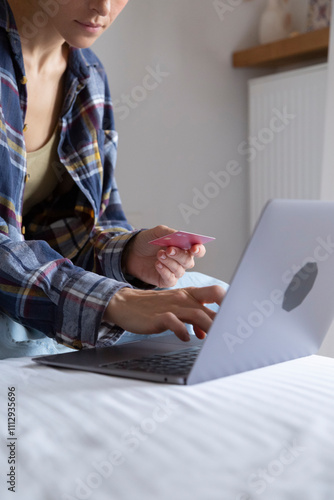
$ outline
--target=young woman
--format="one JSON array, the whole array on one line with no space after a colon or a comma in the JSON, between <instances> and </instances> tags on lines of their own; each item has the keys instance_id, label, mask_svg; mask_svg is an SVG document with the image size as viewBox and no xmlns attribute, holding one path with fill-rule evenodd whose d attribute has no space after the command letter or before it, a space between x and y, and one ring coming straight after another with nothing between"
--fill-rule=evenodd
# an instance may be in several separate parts
<instances>
[{"instance_id":1,"label":"young woman","mask_svg":"<svg viewBox=\"0 0 334 500\"><path fill-rule=\"evenodd\" d=\"M202 245L195 245L187 252L173 247L161 248L147 244L150 240L174 232L169 227L159 226L150 230L134 231L127 222L122 209L114 177L117 141L108 86L104 69L89 47L112 24L128 0L0 0L0 307L2 312L1 357L34 354L57 350L57 343L79 348L110 344L118 340L125 330L141 334L158 333L170 328L182 341L189 338L185 323L193 324L197 337L203 338L212 323L214 312L203 303L221 303L225 291L219 286L193 287L159 291L155 288L173 287L187 270L194 266L194 257L202 257L206 251Z\"/></svg>"}]
</instances>

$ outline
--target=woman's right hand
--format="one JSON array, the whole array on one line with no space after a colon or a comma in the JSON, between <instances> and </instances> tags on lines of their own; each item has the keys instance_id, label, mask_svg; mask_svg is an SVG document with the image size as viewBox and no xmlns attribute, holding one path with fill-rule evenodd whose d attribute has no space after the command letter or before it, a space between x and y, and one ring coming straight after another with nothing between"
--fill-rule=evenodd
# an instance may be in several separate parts
<instances>
[{"instance_id":1,"label":"woman's right hand","mask_svg":"<svg viewBox=\"0 0 334 500\"><path fill-rule=\"evenodd\" d=\"M205 337L212 323L216 313L203 304L216 303L220 305L226 293L224 289L218 285L198 288L193 287L165 290L139 290L126 287L118 291L111 299L104 313L103 321L115 324L127 331L138 334L153 334L160 333L168 329L174 332L177 337L183 341L188 341L190 338L185 323L193 325L196 336L201 339Z\"/></svg>"}]
</instances>

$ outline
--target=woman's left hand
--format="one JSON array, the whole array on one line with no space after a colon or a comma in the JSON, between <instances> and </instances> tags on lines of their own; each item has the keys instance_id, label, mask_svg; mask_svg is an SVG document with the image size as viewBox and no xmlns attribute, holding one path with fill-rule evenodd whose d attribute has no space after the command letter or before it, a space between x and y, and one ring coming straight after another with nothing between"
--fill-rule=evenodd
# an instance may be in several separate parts
<instances>
[{"instance_id":1,"label":"woman's left hand","mask_svg":"<svg viewBox=\"0 0 334 500\"><path fill-rule=\"evenodd\" d=\"M199 258L205 256L205 247L200 244L193 245L189 250L183 250L173 246L160 248L155 245L148 244L149 241L174 233L176 231L168 227L160 225L152 229L141 231L130 240L124 251L122 259L122 265L124 272L137 278L144 282L161 288L165 288L174 286L187 270L193 268L195 264L195 257Z\"/></svg>"}]
</instances>

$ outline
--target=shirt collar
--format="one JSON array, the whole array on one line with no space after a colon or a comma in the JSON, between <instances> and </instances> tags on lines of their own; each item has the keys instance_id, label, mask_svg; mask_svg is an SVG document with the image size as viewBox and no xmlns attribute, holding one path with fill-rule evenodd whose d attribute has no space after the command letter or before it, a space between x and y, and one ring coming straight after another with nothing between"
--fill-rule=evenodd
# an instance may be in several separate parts
<instances>
[{"instance_id":1,"label":"shirt collar","mask_svg":"<svg viewBox=\"0 0 334 500\"><path fill-rule=\"evenodd\" d=\"M4 29L8 32L12 32L12 31L18 35L15 20L7 0L0 0L0 27Z\"/></svg>"},{"instance_id":2,"label":"shirt collar","mask_svg":"<svg viewBox=\"0 0 334 500\"><path fill-rule=\"evenodd\" d=\"M90 63L85 57L82 49L78 49L73 47L70 47L68 66L74 75L78 77L79 81L83 83L89 78L90 72L89 67L95 65Z\"/></svg>"}]
</instances>

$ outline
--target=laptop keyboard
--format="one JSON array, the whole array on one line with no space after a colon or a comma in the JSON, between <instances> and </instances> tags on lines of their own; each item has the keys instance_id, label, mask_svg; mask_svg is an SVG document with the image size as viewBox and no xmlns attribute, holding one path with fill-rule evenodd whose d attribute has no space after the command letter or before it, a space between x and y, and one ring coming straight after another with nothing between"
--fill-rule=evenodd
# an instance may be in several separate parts
<instances>
[{"instance_id":1,"label":"laptop keyboard","mask_svg":"<svg viewBox=\"0 0 334 500\"><path fill-rule=\"evenodd\" d=\"M198 355L201 348L199 345L185 350L162 354L157 354L136 359L119 362L112 362L101 366L112 369L116 369L136 371L169 375L184 375L188 374Z\"/></svg>"}]
</instances>

